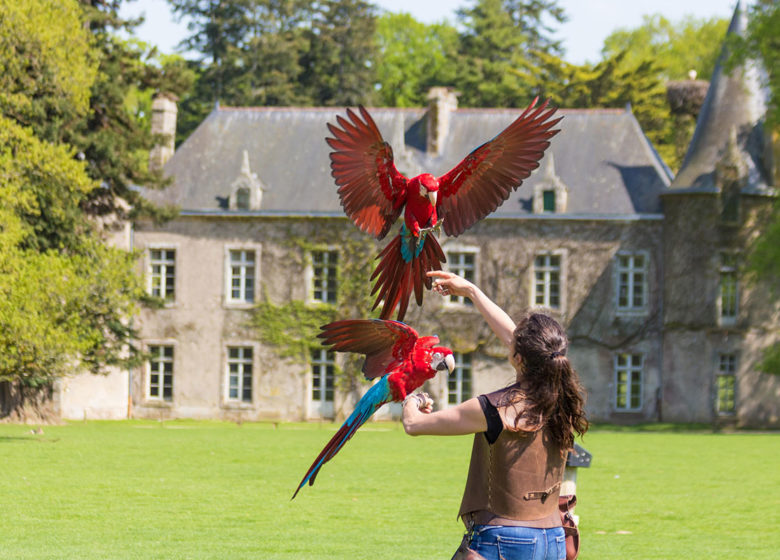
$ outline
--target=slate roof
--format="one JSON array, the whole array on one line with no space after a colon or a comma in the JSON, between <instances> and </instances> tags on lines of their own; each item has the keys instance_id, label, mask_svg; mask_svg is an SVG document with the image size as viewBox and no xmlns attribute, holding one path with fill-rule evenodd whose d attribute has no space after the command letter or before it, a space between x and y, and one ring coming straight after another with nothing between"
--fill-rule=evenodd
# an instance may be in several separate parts
<instances>
[{"instance_id":1,"label":"slate roof","mask_svg":"<svg viewBox=\"0 0 780 560\"><path fill-rule=\"evenodd\" d=\"M724 66L729 54L725 45L719 57L707 94L698 117L695 132L682 166L671 184L671 192L713 192L717 190L715 172L716 165L726 153L730 135L735 133L740 155L747 167L747 182L741 191L754 194L771 194L769 174L763 163L764 152L766 148L763 121L766 111L767 93L761 84L764 71L757 63L749 62L735 69L727 75ZM747 29L747 15L738 1L727 34L744 35Z\"/></svg>"},{"instance_id":2,"label":"slate roof","mask_svg":"<svg viewBox=\"0 0 780 560\"><path fill-rule=\"evenodd\" d=\"M230 188L240 173L245 150L248 154L249 166L265 188L260 214L343 214L329 167L326 123L346 113L340 108L248 108L217 107L176 151L165 167L165 172L174 178L173 184L163 191L146 191L152 201L177 204L183 211L227 213ZM633 114L627 109L559 110L564 117L540 168L492 215L506 217L531 215L533 187L550 165L569 190L567 215L621 215L654 214L660 212L660 194L668 189L671 175L642 132ZM439 175L446 172L477 146L493 137L521 113L519 109L458 109L450 116L450 128L440 157L426 152L426 109L370 108L371 113L384 137L393 146L397 168L410 177L424 171Z\"/></svg>"}]
</instances>

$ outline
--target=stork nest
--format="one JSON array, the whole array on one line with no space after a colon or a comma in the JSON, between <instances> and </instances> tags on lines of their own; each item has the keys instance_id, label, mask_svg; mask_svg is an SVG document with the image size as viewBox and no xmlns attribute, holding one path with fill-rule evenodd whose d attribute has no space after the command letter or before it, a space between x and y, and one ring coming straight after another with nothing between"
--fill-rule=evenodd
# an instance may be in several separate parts
<instances>
[{"instance_id":1,"label":"stork nest","mask_svg":"<svg viewBox=\"0 0 780 560\"><path fill-rule=\"evenodd\" d=\"M672 113L677 114L686 114L696 117L698 114L704 101L709 86L709 82L704 80L685 80L683 81L671 81L666 83L667 97Z\"/></svg>"}]
</instances>

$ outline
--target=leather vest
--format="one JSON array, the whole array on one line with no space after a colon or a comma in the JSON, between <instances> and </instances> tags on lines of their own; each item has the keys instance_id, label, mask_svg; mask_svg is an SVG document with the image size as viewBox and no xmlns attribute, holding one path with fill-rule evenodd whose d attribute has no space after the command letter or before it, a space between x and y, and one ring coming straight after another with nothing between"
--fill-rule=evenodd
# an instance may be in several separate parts
<instances>
[{"instance_id":1,"label":"leather vest","mask_svg":"<svg viewBox=\"0 0 780 560\"><path fill-rule=\"evenodd\" d=\"M561 525L558 509L558 498L565 465L566 455L544 427L535 431L519 431L507 419L507 407L501 404L508 388L487 395L488 400L499 410L504 428L495 442L491 446L483 433L475 434L467 481L459 513L467 524L470 517L477 524L486 524L491 517L505 518L492 523L506 525L510 524L544 528L556 527Z\"/></svg>"}]
</instances>

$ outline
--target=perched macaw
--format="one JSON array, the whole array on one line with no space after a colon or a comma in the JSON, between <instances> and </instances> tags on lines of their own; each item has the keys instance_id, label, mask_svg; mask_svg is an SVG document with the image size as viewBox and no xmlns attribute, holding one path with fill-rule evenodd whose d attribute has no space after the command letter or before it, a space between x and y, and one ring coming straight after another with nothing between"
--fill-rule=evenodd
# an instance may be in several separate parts
<instances>
[{"instance_id":1,"label":"perched macaw","mask_svg":"<svg viewBox=\"0 0 780 560\"><path fill-rule=\"evenodd\" d=\"M380 317L388 320L398 305L398 320L403 320L412 291L418 305L422 305L423 287L431 288L431 279L425 275L430 270L439 270L446 258L431 230L440 225L448 236L457 236L496 209L537 168L551 137L560 131L551 129L563 118L550 119L557 109L547 107L549 99L536 108L537 97L520 116L498 135L474 150L449 172L437 178L427 172L409 179L395 168L391 145L384 141L374 121L364 107L359 107L359 115L347 108L349 120L337 115L338 126L328 123L328 128L333 135L325 140L335 151L330 154L332 172L344 210L360 229L381 241L404 210L404 220L399 233L378 255L380 261L370 278L375 282L371 294L378 293L374 308L384 301Z\"/></svg>"},{"instance_id":2,"label":"perched macaw","mask_svg":"<svg viewBox=\"0 0 780 560\"><path fill-rule=\"evenodd\" d=\"M414 329L401 322L377 319L336 321L323 326L318 337L323 338L323 345L329 346L336 351L360 353L366 356L362 371L367 379L380 378L359 401L353 412L316 458L300 483L293 496L307 483L312 485L321 467L332 458L365 422L385 403L402 401L411 393L439 371L453 372L455 365L453 354L449 348L438 346L439 340L436 336L419 337Z\"/></svg>"}]
</instances>

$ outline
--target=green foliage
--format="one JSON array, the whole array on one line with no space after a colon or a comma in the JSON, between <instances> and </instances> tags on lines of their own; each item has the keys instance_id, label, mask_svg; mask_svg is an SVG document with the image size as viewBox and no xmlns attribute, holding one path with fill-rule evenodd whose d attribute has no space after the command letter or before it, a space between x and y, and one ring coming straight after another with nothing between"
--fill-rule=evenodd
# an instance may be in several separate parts
<instances>
[{"instance_id":1,"label":"green foliage","mask_svg":"<svg viewBox=\"0 0 780 560\"><path fill-rule=\"evenodd\" d=\"M769 128L777 133L780 126L780 31L780 4L773 0L757 0L749 6L749 17L746 37L730 36L728 45L733 54L728 62L729 69L749 59L759 60L766 72L766 81L770 94L767 121Z\"/></svg>"},{"instance_id":2,"label":"green foliage","mask_svg":"<svg viewBox=\"0 0 780 560\"><path fill-rule=\"evenodd\" d=\"M296 300L280 305L276 305L266 300L255 307L252 317L251 324L257 331L262 342L275 350L281 358L290 358L302 363L307 363L310 358L310 351L321 346L316 336L320 332L319 327L334 320L336 313L334 306L322 304L318 305L309 305L302 301Z\"/></svg>"},{"instance_id":3,"label":"green foliage","mask_svg":"<svg viewBox=\"0 0 780 560\"><path fill-rule=\"evenodd\" d=\"M135 273L135 257L131 254L104 246L80 210L80 203L95 185L85 174L85 164L73 158L72 148L41 142L31 132L6 118L0 118L0 225L0 380L19 380L31 387L49 383L54 378L75 371L79 364L95 372L135 357L126 347L133 334L127 322L142 294L141 282Z\"/></svg>"},{"instance_id":4,"label":"green foliage","mask_svg":"<svg viewBox=\"0 0 780 560\"><path fill-rule=\"evenodd\" d=\"M382 105L397 107L413 107L426 105L428 92L431 87L456 83L458 34L457 29L446 23L427 25L417 21L409 14L386 13L379 18L377 24L377 38L379 53L377 61L377 79L379 86L378 94Z\"/></svg>"},{"instance_id":5,"label":"green foliage","mask_svg":"<svg viewBox=\"0 0 780 560\"><path fill-rule=\"evenodd\" d=\"M114 33L119 29L132 30L136 23L119 19L117 1L81 0L93 39L94 55L99 63L97 77L90 90L90 114L71 127L61 129L59 139L76 146L88 165L87 171L92 178L100 182L102 188L93 190L82 205L89 214L102 216L114 215L120 218L143 215L159 219L171 216L170 209L160 209L146 201L135 187L140 184L147 188L164 188L168 183L160 171L148 169L149 151L160 140L152 135L149 127L151 94L157 91L175 95L190 88L195 75L181 60L174 57L158 57L155 51L145 44L135 40L123 40ZM137 104L145 99L146 103Z\"/></svg>"},{"instance_id":6,"label":"green foliage","mask_svg":"<svg viewBox=\"0 0 780 560\"><path fill-rule=\"evenodd\" d=\"M314 3L314 10L309 37L309 50L303 57L302 63L304 67L303 82L314 105L327 106L340 106L372 103L376 71L377 48L375 39L376 15L374 6L363 0L322 0Z\"/></svg>"},{"instance_id":7,"label":"green foliage","mask_svg":"<svg viewBox=\"0 0 780 560\"><path fill-rule=\"evenodd\" d=\"M25 225L28 234L21 241L22 247L42 251L50 249L61 250L77 246L90 227L79 207L79 203L97 185L85 174L85 164L74 158L73 149L65 145L57 145L40 141L29 128L23 128L10 119L0 116L0 184L7 193L16 192L19 198L8 195L6 209L12 210Z\"/></svg>"},{"instance_id":8,"label":"green foliage","mask_svg":"<svg viewBox=\"0 0 780 560\"><path fill-rule=\"evenodd\" d=\"M182 98L180 127L183 138L197 126L217 102L234 106L309 106L352 105L371 102L373 96L376 69L375 12L373 5L361 0L243 0L235 2L213 2L201 0L169 0L175 14L189 18L191 34L182 44L200 53L202 58L190 66L197 74L197 82Z\"/></svg>"},{"instance_id":9,"label":"green foliage","mask_svg":"<svg viewBox=\"0 0 780 560\"><path fill-rule=\"evenodd\" d=\"M9 117L26 126L32 126L41 137L50 140L55 138L57 129L83 117L89 109L89 90L96 77L96 60L91 47L91 36L84 28L81 11L75 2L44 2L36 0L0 0L0 113Z\"/></svg>"},{"instance_id":10,"label":"green foliage","mask_svg":"<svg viewBox=\"0 0 780 560\"><path fill-rule=\"evenodd\" d=\"M780 296L780 202L775 201L771 216L767 219L760 235L748 252L746 275L749 282L762 284L769 287L769 296L776 302ZM766 373L780 374L780 342L764 349L763 358L758 368Z\"/></svg>"},{"instance_id":11,"label":"green foliage","mask_svg":"<svg viewBox=\"0 0 780 560\"><path fill-rule=\"evenodd\" d=\"M666 80L687 80L689 70L696 70L699 79L710 80L726 34L728 20L720 18L696 18L689 15L677 22L672 22L659 14L643 16L643 24L633 29L616 29L605 40L602 52L605 58L610 58L624 52L623 62L627 68L638 66L646 60L652 60L659 75Z\"/></svg>"},{"instance_id":12,"label":"green foliage","mask_svg":"<svg viewBox=\"0 0 780 560\"><path fill-rule=\"evenodd\" d=\"M135 144L124 144L106 132L114 123L98 126L89 137L87 122L114 114L106 106L113 101L124 111L125 96L105 96L96 102L94 94L110 87L104 71L105 56L98 51L101 44L90 32L77 1L26 0L22 2L0 2L0 68L4 69L0 99L0 379L19 387L49 387L55 378L79 371L105 372L108 366L133 362L137 355L132 345L134 334L128 323L144 293L135 269L135 255L107 247L84 210L97 192L119 194L108 175L100 179L95 161L106 162L121 149L136 163L140 157ZM102 146L93 160L79 156L87 145ZM100 138L100 142L75 144L83 138ZM119 65L114 69L117 76L124 70Z\"/></svg>"},{"instance_id":13,"label":"green foliage","mask_svg":"<svg viewBox=\"0 0 780 560\"><path fill-rule=\"evenodd\" d=\"M731 53L726 65L730 69L751 59L760 61L766 72L766 84L769 90L769 101L765 122L767 130L766 138L774 144L775 175L769 180L774 182L775 188L780 177L780 168L778 164L780 153L780 45L780 4L770 0L759 0L750 6L748 26L746 37L730 36L728 46ZM748 255L748 278L755 282L760 282L770 287L770 294L775 302L780 296L780 204L776 201L772 213ZM762 362L759 366L763 372L780 374L780 343L776 343L765 350Z\"/></svg>"},{"instance_id":14,"label":"green foliage","mask_svg":"<svg viewBox=\"0 0 780 560\"><path fill-rule=\"evenodd\" d=\"M540 84L536 78L542 58L556 56L560 51L560 44L544 35L543 31L549 31L545 21L552 19L559 22L564 20L563 12L554 1L543 1L477 0L473 6L458 12L459 21L464 30L460 35L457 86L461 94L459 101L463 106L486 107L519 107L527 104L530 98L537 94L545 95L551 84L546 83Z\"/></svg>"}]
</instances>

